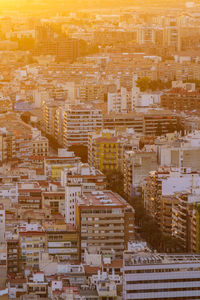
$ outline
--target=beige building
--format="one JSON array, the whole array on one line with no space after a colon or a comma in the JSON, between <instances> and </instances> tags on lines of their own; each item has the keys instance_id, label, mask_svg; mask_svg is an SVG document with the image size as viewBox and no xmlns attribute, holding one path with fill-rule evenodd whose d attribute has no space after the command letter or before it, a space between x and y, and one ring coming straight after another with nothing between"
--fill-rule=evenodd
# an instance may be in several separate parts
<instances>
[{"instance_id":1,"label":"beige building","mask_svg":"<svg viewBox=\"0 0 200 300\"><path fill-rule=\"evenodd\" d=\"M81 237L81 244L82 258L85 250L92 250L97 252L101 251L103 253L112 255L117 258L122 258L123 252L128 246L128 241L134 240L134 210L126 201L117 194L110 191L96 191L89 193L84 193L79 198L76 205L76 212L77 224L80 229Z\"/></svg>"},{"instance_id":2,"label":"beige building","mask_svg":"<svg viewBox=\"0 0 200 300\"><path fill-rule=\"evenodd\" d=\"M0 162L7 161L11 160L16 157L16 143L14 134L12 132L8 132L5 128L2 128L0 134Z\"/></svg>"},{"instance_id":3,"label":"beige building","mask_svg":"<svg viewBox=\"0 0 200 300\"><path fill-rule=\"evenodd\" d=\"M72 106L64 112L63 129L63 144L66 148L72 145L83 145L87 146L88 144L88 133L91 132L95 131L102 128L102 111L99 109L95 109L88 105L89 106L79 105L75 105L77 106Z\"/></svg>"},{"instance_id":4,"label":"beige building","mask_svg":"<svg viewBox=\"0 0 200 300\"><path fill-rule=\"evenodd\" d=\"M133 151L126 151L124 154L124 168L123 172L124 176L124 193L129 197L133 197L141 194L141 188L143 181L150 171L155 170L156 170L158 166L157 161L157 153L153 151L141 150L137 150Z\"/></svg>"},{"instance_id":5,"label":"beige building","mask_svg":"<svg viewBox=\"0 0 200 300\"><path fill-rule=\"evenodd\" d=\"M26 267L26 266L38 268L39 266L39 257L41 252L44 252L45 248L46 240L45 232L41 225L35 223L33 224L29 224L28 223L21 225L19 228L19 237L21 252L21 260L22 268Z\"/></svg>"}]
</instances>

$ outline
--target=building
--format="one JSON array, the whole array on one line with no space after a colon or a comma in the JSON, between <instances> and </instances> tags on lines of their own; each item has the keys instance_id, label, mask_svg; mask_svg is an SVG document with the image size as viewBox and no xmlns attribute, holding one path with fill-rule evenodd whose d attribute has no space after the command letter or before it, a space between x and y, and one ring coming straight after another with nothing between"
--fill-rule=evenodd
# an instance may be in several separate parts
<instances>
[{"instance_id":1,"label":"building","mask_svg":"<svg viewBox=\"0 0 200 300\"><path fill-rule=\"evenodd\" d=\"M200 177L198 173L193 172L188 168L179 168L181 169L163 167L155 171L150 172L143 187L144 206L149 215L153 217L160 228L164 233L168 234L172 234L173 230L173 212L175 212L179 202L176 196L177 193L182 193L190 191L194 189L199 189L200 183Z\"/></svg>"},{"instance_id":2,"label":"building","mask_svg":"<svg viewBox=\"0 0 200 300\"><path fill-rule=\"evenodd\" d=\"M196 89L195 83L189 82L184 83L183 81L172 81L172 89L178 89L176 88L183 89L189 91L190 91L194 92Z\"/></svg>"},{"instance_id":3,"label":"building","mask_svg":"<svg viewBox=\"0 0 200 300\"><path fill-rule=\"evenodd\" d=\"M128 241L135 239L134 238L134 210L126 201L117 194L116 194L111 191L94 191L90 192L84 193L77 198L75 206L75 211L77 223L81 236L81 247L82 259L85 250L92 249L97 253L100 251L104 254L110 254L117 258L122 258L123 250L128 248Z\"/></svg>"},{"instance_id":4,"label":"building","mask_svg":"<svg viewBox=\"0 0 200 300\"><path fill-rule=\"evenodd\" d=\"M39 265L39 259L40 253L45 251L46 239L45 231L44 230L40 224L34 223L35 224L24 223L18 227L19 236L20 250L21 256L20 260L21 268L23 271L25 267L31 267L37 269L38 269Z\"/></svg>"},{"instance_id":5,"label":"building","mask_svg":"<svg viewBox=\"0 0 200 300\"><path fill-rule=\"evenodd\" d=\"M55 118L56 112L58 108L58 105L55 103L47 103L43 104L43 124L45 133L51 136L54 136L55 128Z\"/></svg>"},{"instance_id":6,"label":"building","mask_svg":"<svg viewBox=\"0 0 200 300\"><path fill-rule=\"evenodd\" d=\"M0 137L0 161L2 162L9 161L15 158L16 156L16 150L15 137L13 133L13 132L10 131L10 132L5 129L7 128L1 128Z\"/></svg>"},{"instance_id":7,"label":"building","mask_svg":"<svg viewBox=\"0 0 200 300\"><path fill-rule=\"evenodd\" d=\"M69 223L75 226L77 225L76 212L76 207L77 199L81 196L82 192L82 188L81 184L77 183L73 183L65 186L65 219L66 223Z\"/></svg>"},{"instance_id":8,"label":"building","mask_svg":"<svg viewBox=\"0 0 200 300\"><path fill-rule=\"evenodd\" d=\"M176 237L181 244L185 251L195 253L199 253L200 246L199 231L199 226L200 222L199 215L199 206L200 192L198 187L187 192L183 192L176 195L177 205L173 208L172 215L172 235Z\"/></svg>"},{"instance_id":9,"label":"building","mask_svg":"<svg viewBox=\"0 0 200 300\"><path fill-rule=\"evenodd\" d=\"M64 186L72 184L80 184L82 187L82 191L85 192L95 190L104 190L106 187L106 178L104 174L99 170L94 168L94 167L89 166L89 164L84 164L80 163L73 167L72 168L66 169L63 170L61 176L61 185Z\"/></svg>"},{"instance_id":10,"label":"building","mask_svg":"<svg viewBox=\"0 0 200 300\"><path fill-rule=\"evenodd\" d=\"M200 283L198 277L197 271L200 265L200 255L184 254L162 254L150 252L142 252L125 251L124 256L123 279L123 299L147 299L151 300L160 299L199 299L200 295Z\"/></svg>"},{"instance_id":11,"label":"building","mask_svg":"<svg viewBox=\"0 0 200 300\"><path fill-rule=\"evenodd\" d=\"M37 182L33 183L29 183L23 182L25 183L18 183L18 204L19 204L21 208L28 209L41 209L42 207L42 192L41 188Z\"/></svg>"},{"instance_id":12,"label":"building","mask_svg":"<svg viewBox=\"0 0 200 300\"><path fill-rule=\"evenodd\" d=\"M79 40L72 38L62 37L64 38L60 37L56 40L56 57L58 62L74 62L79 55Z\"/></svg>"},{"instance_id":13,"label":"building","mask_svg":"<svg viewBox=\"0 0 200 300\"><path fill-rule=\"evenodd\" d=\"M90 166L92 166L101 171L107 173L115 171L122 172L123 168L123 148L124 140L122 140L118 134L117 136L114 132L107 130L105 130L99 133L91 133L89 134L88 143L88 159Z\"/></svg>"},{"instance_id":14,"label":"building","mask_svg":"<svg viewBox=\"0 0 200 300\"><path fill-rule=\"evenodd\" d=\"M70 224L66 224L64 221L50 222L47 221L42 223L46 232L46 236L47 250L50 256L57 258L59 262L65 262L67 261L76 262L80 261L79 236L79 234L77 230L74 226Z\"/></svg>"},{"instance_id":15,"label":"building","mask_svg":"<svg viewBox=\"0 0 200 300\"><path fill-rule=\"evenodd\" d=\"M19 239L8 239L7 242L7 274L16 274L20 272L20 250Z\"/></svg>"},{"instance_id":16,"label":"building","mask_svg":"<svg viewBox=\"0 0 200 300\"><path fill-rule=\"evenodd\" d=\"M0 243L6 242L5 241L5 222L6 224L5 220L6 222L5 217L5 209L3 204L1 202L0 204Z\"/></svg>"},{"instance_id":17,"label":"building","mask_svg":"<svg viewBox=\"0 0 200 300\"><path fill-rule=\"evenodd\" d=\"M177 111L196 110L194 109L199 110L200 108L200 93L197 91L190 91L178 88L176 88L164 93L161 97L161 105L163 108Z\"/></svg>"},{"instance_id":18,"label":"building","mask_svg":"<svg viewBox=\"0 0 200 300\"><path fill-rule=\"evenodd\" d=\"M144 180L151 170L156 170L158 166L157 159L157 154L155 151L151 150L147 150L143 149L144 150L126 151L124 154L124 158L123 160L124 164L123 168L124 180L124 192L128 197L132 197L137 196L141 194L141 187Z\"/></svg>"},{"instance_id":19,"label":"building","mask_svg":"<svg viewBox=\"0 0 200 300\"><path fill-rule=\"evenodd\" d=\"M107 106L107 111L108 113L112 112L119 113L126 113L132 111L134 111L133 110L135 106L134 98L132 92L128 92L126 88L122 87L120 87L122 88L114 93L108 93Z\"/></svg>"},{"instance_id":20,"label":"building","mask_svg":"<svg viewBox=\"0 0 200 300\"><path fill-rule=\"evenodd\" d=\"M158 139L155 141L158 146L158 160L160 165L171 166L179 168L190 168L194 170L200 170L200 161L199 157L200 153L200 136L199 131L194 131L192 132L187 134L182 137L178 137L178 136L173 140L167 140L163 139L163 145L162 142L162 138Z\"/></svg>"},{"instance_id":21,"label":"building","mask_svg":"<svg viewBox=\"0 0 200 300\"><path fill-rule=\"evenodd\" d=\"M97 100L104 101L105 91L106 93L106 88L101 84L92 84L84 83L77 86L77 97L82 101L80 102L88 103L86 102L90 103Z\"/></svg>"},{"instance_id":22,"label":"building","mask_svg":"<svg viewBox=\"0 0 200 300\"><path fill-rule=\"evenodd\" d=\"M159 110L161 111L150 111L146 114L139 113L117 114L112 114L104 115L103 123L103 127L107 129L115 129L116 127L120 127L133 128L136 132L141 133L145 135L159 135L164 134L170 132L171 128L171 126L177 127L177 117L175 114L168 111L163 111Z\"/></svg>"},{"instance_id":23,"label":"building","mask_svg":"<svg viewBox=\"0 0 200 300\"><path fill-rule=\"evenodd\" d=\"M167 47L174 50L179 51L181 50L181 26L180 26L178 18L177 18L174 16L170 16L169 15L168 20L163 29L163 46Z\"/></svg>"},{"instance_id":24,"label":"building","mask_svg":"<svg viewBox=\"0 0 200 300\"><path fill-rule=\"evenodd\" d=\"M66 192L57 190L55 191L48 191L42 192L42 207L44 208L49 207L50 209L51 215L61 214L63 215L65 207L65 193Z\"/></svg>"},{"instance_id":25,"label":"building","mask_svg":"<svg viewBox=\"0 0 200 300\"><path fill-rule=\"evenodd\" d=\"M91 132L95 131L102 128L102 114L101 110L97 109L93 109L92 107L88 106L72 106L72 107L66 110L65 110L64 114L63 127L63 143L64 147L68 147L72 145L83 145L87 146L88 144L88 133Z\"/></svg>"},{"instance_id":26,"label":"building","mask_svg":"<svg viewBox=\"0 0 200 300\"><path fill-rule=\"evenodd\" d=\"M45 158L44 160L44 164L45 176L47 176L47 178L51 178L53 180L59 180L61 177L61 172L66 168L70 168L75 166L80 163L80 158L75 156L74 152L70 151L68 151L65 149L59 149L58 151L58 155L56 156L50 156Z\"/></svg>"},{"instance_id":27,"label":"building","mask_svg":"<svg viewBox=\"0 0 200 300\"><path fill-rule=\"evenodd\" d=\"M48 282L47 282L43 272L34 272L28 277L27 284L27 294L34 298L46 298L48 295Z\"/></svg>"},{"instance_id":28,"label":"building","mask_svg":"<svg viewBox=\"0 0 200 300\"><path fill-rule=\"evenodd\" d=\"M141 45L146 44L155 44L156 40L156 29L150 26L139 26L136 28L137 36L137 43Z\"/></svg>"},{"instance_id":29,"label":"building","mask_svg":"<svg viewBox=\"0 0 200 300\"><path fill-rule=\"evenodd\" d=\"M33 130L32 139L32 155L35 156L48 156L49 150L49 143L47 138L42 136L41 137L41 132L37 130Z\"/></svg>"}]
</instances>

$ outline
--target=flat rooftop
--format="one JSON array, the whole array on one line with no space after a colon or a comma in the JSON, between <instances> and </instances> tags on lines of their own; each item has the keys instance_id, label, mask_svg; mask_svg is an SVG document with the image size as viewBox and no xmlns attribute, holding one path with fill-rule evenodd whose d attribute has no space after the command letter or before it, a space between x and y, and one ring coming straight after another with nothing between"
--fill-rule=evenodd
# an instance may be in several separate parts
<instances>
[{"instance_id":1,"label":"flat rooftop","mask_svg":"<svg viewBox=\"0 0 200 300\"><path fill-rule=\"evenodd\" d=\"M84 206L88 206L103 207L110 207L115 206L125 208L123 207L130 208L132 207L119 195L109 190L107 191L108 190L104 191L101 191L85 192L81 198L81 200L80 204Z\"/></svg>"},{"instance_id":2,"label":"flat rooftop","mask_svg":"<svg viewBox=\"0 0 200 300\"><path fill-rule=\"evenodd\" d=\"M187 264L196 263L200 264L200 255L196 254L161 254L150 252L143 252L135 253L127 251L126 251L124 255L124 262L125 266L147 265L155 265L162 264L160 265L173 264Z\"/></svg>"}]
</instances>

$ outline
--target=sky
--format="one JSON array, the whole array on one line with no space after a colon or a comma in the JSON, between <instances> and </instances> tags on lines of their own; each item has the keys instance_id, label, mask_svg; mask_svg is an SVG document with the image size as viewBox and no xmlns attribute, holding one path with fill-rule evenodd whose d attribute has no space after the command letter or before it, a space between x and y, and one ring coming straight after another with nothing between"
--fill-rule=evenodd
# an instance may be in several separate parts
<instances>
[{"instance_id":1,"label":"sky","mask_svg":"<svg viewBox=\"0 0 200 300\"><path fill-rule=\"evenodd\" d=\"M78 9L87 8L104 7L114 7L128 5L136 5L155 4L166 5L166 4L170 5L175 5L186 2L183 0L176 0L178 1L170 0L0 0L0 7L3 8L28 8L33 6L33 7L37 8L44 7L53 8L55 9L60 7L60 5L67 8L68 9L76 7Z\"/></svg>"}]
</instances>

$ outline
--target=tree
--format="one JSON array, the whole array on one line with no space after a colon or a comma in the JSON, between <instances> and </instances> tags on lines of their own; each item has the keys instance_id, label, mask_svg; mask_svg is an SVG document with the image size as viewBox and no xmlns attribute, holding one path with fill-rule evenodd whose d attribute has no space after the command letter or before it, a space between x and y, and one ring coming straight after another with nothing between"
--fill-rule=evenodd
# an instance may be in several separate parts
<instances>
[{"instance_id":1,"label":"tree","mask_svg":"<svg viewBox=\"0 0 200 300\"><path fill-rule=\"evenodd\" d=\"M105 173L105 174L107 178L107 188L117 193L123 197L124 198L125 198L124 191L124 178L123 174L119 171L112 171Z\"/></svg>"},{"instance_id":2,"label":"tree","mask_svg":"<svg viewBox=\"0 0 200 300\"><path fill-rule=\"evenodd\" d=\"M141 91L145 91L149 89L150 83L150 79L147 77L141 77L143 78L138 78L137 82L136 82L138 87L139 87Z\"/></svg>"},{"instance_id":3,"label":"tree","mask_svg":"<svg viewBox=\"0 0 200 300\"><path fill-rule=\"evenodd\" d=\"M162 252L175 253L185 252L185 250L182 246L180 240L172 236L167 235L163 233L156 222L154 218L147 213L144 206L142 197L135 197L130 199L130 203L133 207L135 211L135 224L139 229L138 228L138 233L142 239L144 239L149 245L152 249L156 249L158 252Z\"/></svg>"}]
</instances>

